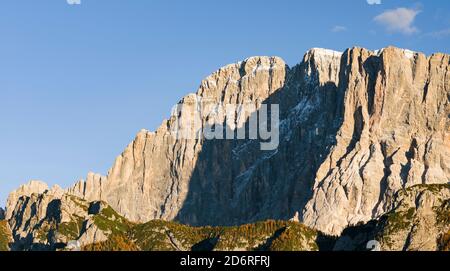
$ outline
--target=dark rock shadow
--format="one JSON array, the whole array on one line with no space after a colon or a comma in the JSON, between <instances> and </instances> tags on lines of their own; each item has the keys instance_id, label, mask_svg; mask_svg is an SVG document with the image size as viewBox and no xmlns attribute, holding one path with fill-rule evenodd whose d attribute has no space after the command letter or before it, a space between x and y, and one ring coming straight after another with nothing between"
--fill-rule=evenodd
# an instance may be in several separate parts
<instances>
[{"instance_id":1,"label":"dark rock shadow","mask_svg":"<svg viewBox=\"0 0 450 271\"><path fill-rule=\"evenodd\" d=\"M211 237L213 238L208 238L192 246L191 250L194 251L213 251L220 239L220 237Z\"/></svg>"},{"instance_id":2,"label":"dark rock shadow","mask_svg":"<svg viewBox=\"0 0 450 271\"><path fill-rule=\"evenodd\" d=\"M307 75L305 62L289 70L286 74L285 85L262 103L267 104L270 112L270 104L279 104L280 112L280 143L277 149L272 151L259 150L262 139L224 140L216 139L204 141L189 184L188 195L175 220L181 223L196 226L225 226L245 224L270 219L288 220L298 212L300 216L305 205L311 197L316 171L326 158L335 142L335 135L342 123L343 105L343 91L332 81L319 86L315 75ZM245 124L247 137L250 117ZM225 127L225 122L216 127Z\"/></svg>"},{"instance_id":3,"label":"dark rock shadow","mask_svg":"<svg viewBox=\"0 0 450 271\"><path fill-rule=\"evenodd\" d=\"M316 239L316 242L319 248L319 251L332 251L334 247L337 240L337 237L324 234L320 232L319 232Z\"/></svg>"},{"instance_id":4,"label":"dark rock shadow","mask_svg":"<svg viewBox=\"0 0 450 271\"><path fill-rule=\"evenodd\" d=\"M369 251L372 249L368 247L368 242L377 238L378 221L374 220L365 223L360 223L356 225L347 227L337 239L334 245L333 250L338 251Z\"/></svg>"},{"instance_id":5,"label":"dark rock shadow","mask_svg":"<svg viewBox=\"0 0 450 271\"><path fill-rule=\"evenodd\" d=\"M272 246L272 243L277 239L286 231L287 227L283 227L279 229L269 238L263 244L259 246L254 250L258 251L269 251L271 246Z\"/></svg>"},{"instance_id":6,"label":"dark rock shadow","mask_svg":"<svg viewBox=\"0 0 450 271\"><path fill-rule=\"evenodd\" d=\"M41 237L45 239L45 243L38 243L34 242L33 232L42 228L44 222L48 223L52 225L57 225L61 220L61 200L56 199L52 201L48 204L45 219L44 219L33 227L32 231L24 237L17 235L13 236L14 242L11 246L11 249L17 251L53 251L66 245L54 243L55 228L51 228L44 234L46 235ZM23 207L21 211L16 213L15 218L19 221L18 225L22 224L21 218L24 217L23 212L27 209ZM30 217L34 217L37 211L36 204L37 203L33 203L30 208L31 209L31 213ZM30 226L30 220L25 222L25 230L32 226ZM26 197L23 206L26 206L30 201L29 197Z\"/></svg>"}]
</instances>

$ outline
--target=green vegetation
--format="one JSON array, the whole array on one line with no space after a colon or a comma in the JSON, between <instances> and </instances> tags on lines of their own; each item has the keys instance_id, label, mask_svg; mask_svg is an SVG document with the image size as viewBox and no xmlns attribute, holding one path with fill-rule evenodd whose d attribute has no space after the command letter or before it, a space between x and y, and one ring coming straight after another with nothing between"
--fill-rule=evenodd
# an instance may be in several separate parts
<instances>
[{"instance_id":1,"label":"green vegetation","mask_svg":"<svg viewBox=\"0 0 450 271\"><path fill-rule=\"evenodd\" d=\"M280 236L273 241L270 247L270 250L275 251L298 251L311 250L318 251L319 248L316 242L318 233L315 231L301 224L291 224L282 232Z\"/></svg>"},{"instance_id":2,"label":"green vegetation","mask_svg":"<svg viewBox=\"0 0 450 271\"><path fill-rule=\"evenodd\" d=\"M132 240L130 235L131 231L135 224L130 222L119 214L109 206L105 207L99 213L93 216L94 223L100 230L110 235L108 240L104 242L100 243L92 244L82 248L87 251L134 251L139 250L136 244Z\"/></svg>"},{"instance_id":3,"label":"green vegetation","mask_svg":"<svg viewBox=\"0 0 450 271\"><path fill-rule=\"evenodd\" d=\"M7 224L7 222L3 220L1 221L0 222L0 251L7 251L9 250L10 234L6 222Z\"/></svg>"},{"instance_id":4,"label":"green vegetation","mask_svg":"<svg viewBox=\"0 0 450 271\"><path fill-rule=\"evenodd\" d=\"M409 229L412 225L414 215L415 211L415 208L411 208L406 211L393 211L387 214L386 217L386 230L387 234L395 233L396 232Z\"/></svg>"},{"instance_id":5,"label":"green vegetation","mask_svg":"<svg viewBox=\"0 0 450 271\"><path fill-rule=\"evenodd\" d=\"M86 201L74 197L69 198L79 207L86 211L86 217L80 217L74 214L70 216L72 221L58 224L57 221L46 221L40 224L35 237L41 239L43 243L47 242L49 232L56 231L63 242L79 239L84 223L93 223L108 237L107 241L90 245L82 248L88 251L186 251L193 250L207 251L211 250L226 251L238 250L253 251L300 251L329 250L333 248L337 238L327 236L300 223L289 221L270 220L238 226L204 227L194 227L173 222L155 220L142 224L136 224L130 222L105 203L99 202L89 205ZM373 222L364 229L363 225L354 227L354 235L362 234L383 243L388 248L398 243L396 237L408 234L421 217L417 217L414 201L416 194L428 191L439 193L444 189L450 189L448 183L439 185L418 185L399 191L398 195L401 202L397 208L386 214L379 220ZM441 250L450 250L450 233L447 228L450 223L450 200L445 200L441 198L440 206L434 209L436 216L436 224L441 234L436 239ZM8 248L7 240L4 234L6 227L2 227L0 231L0 250ZM361 249L365 249L366 241Z\"/></svg>"},{"instance_id":6,"label":"green vegetation","mask_svg":"<svg viewBox=\"0 0 450 271\"><path fill-rule=\"evenodd\" d=\"M404 230L410 229L413 225L415 214L415 207L412 207L405 211L403 210L394 210L390 212L383 216L382 220L385 226L385 235L390 235L397 232ZM426 190L434 193L438 193L444 189L450 189L450 184L420 184L408 188L403 190L399 192L399 196L408 195L412 193L416 193L421 192ZM435 210L437 217L437 223L442 224L447 226L450 221L450 212L449 207L450 205L447 199L447 201L443 203L441 207Z\"/></svg>"},{"instance_id":7,"label":"green vegetation","mask_svg":"<svg viewBox=\"0 0 450 271\"><path fill-rule=\"evenodd\" d=\"M94 244L89 245L83 248L84 251L138 251L139 249L129 238L124 235L120 234L114 234L105 242Z\"/></svg>"},{"instance_id":8,"label":"green vegetation","mask_svg":"<svg viewBox=\"0 0 450 271\"><path fill-rule=\"evenodd\" d=\"M380 220L381 224L381 231L377 235L377 240L380 239L387 247L391 247L393 245L393 241L391 240L391 236L395 236L404 231L409 231L413 227L414 223L415 212L415 208L411 207L405 211L401 210L394 210L384 215Z\"/></svg>"},{"instance_id":9,"label":"green vegetation","mask_svg":"<svg viewBox=\"0 0 450 271\"><path fill-rule=\"evenodd\" d=\"M87 212L88 211L89 203L86 201L82 199L72 195L67 195L68 198L72 201L79 207L82 209Z\"/></svg>"},{"instance_id":10,"label":"green vegetation","mask_svg":"<svg viewBox=\"0 0 450 271\"><path fill-rule=\"evenodd\" d=\"M100 230L106 232L110 232L113 234L120 234L125 233L129 231L132 224L127 220L121 216L109 206L100 211L100 213L94 216L94 222Z\"/></svg>"},{"instance_id":11,"label":"green vegetation","mask_svg":"<svg viewBox=\"0 0 450 271\"><path fill-rule=\"evenodd\" d=\"M75 215L74 218L75 220L65 223L63 223L59 224L58 229L58 233L65 236L70 240L75 240L79 238L83 225L84 219L81 217Z\"/></svg>"},{"instance_id":12,"label":"green vegetation","mask_svg":"<svg viewBox=\"0 0 450 271\"><path fill-rule=\"evenodd\" d=\"M430 191L434 193L438 193L439 192L443 189L450 189L450 184L448 183L444 183L446 184L420 184L409 187L403 190L404 193L408 193L419 190L421 191L426 190Z\"/></svg>"},{"instance_id":13,"label":"green vegetation","mask_svg":"<svg viewBox=\"0 0 450 271\"><path fill-rule=\"evenodd\" d=\"M205 239L209 238L211 232L206 229L208 228L193 228L173 222L168 222L159 220L155 220L147 223L138 225L132 229L131 234L132 238L136 241L137 245L143 250L152 251L158 250L163 251L168 251L180 249L189 248Z\"/></svg>"},{"instance_id":14,"label":"green vegetation","mask_svg":"<svg viewBox=\"0 0 450 271\"><path fill-rule=\"evenodd\" d=\"M105 209L95 223L104 230L109 230L113 232L107 242L86 246L84 250L94 251L98 250L129 251L139 250L150 251L202 250L292 250L296 251L303 250L319 250L316 240L319 233L299 223L293 222L272 220L239 226L227 227L192 227L174 222L156 220L143 224L134 225L123 219L119 219L116 213L111 209ZM115 217L114 221L106 218Z\"/></svg>"},{"instance_id":15,"label":"green vegetation","mask_svg":"<svg viewBox=\"0 0 450 271\"><path fill-rule=\"evenodd\" d=\"M48 238L47 236L52 227L47 223L43 223L37 230L37 237L40 241L45 242L46 242Z\"/></svg>"},{"instance_id":16,"label":"green vegetation","mask_svg":"<svg viewBox=\"0 0 450 271\"><path fill-rule=\"evenodd\" d=\"M399 191L397 196L401 199L400 205L394 210L384 215L377 224L376 238L380 239L388 248L395 244L393 236L404 236L414 234L414 225L417 225L423 217L418 217L416 213L415 199L422 193L426 192L430 192L436 195L440 195L443 190L450 189L450 184L419 184ZM443 200L438 197L436 198L442 201L440 206L433 209L436 216L436 227L445 233L437 238L438 245L441 250L449 249L450 234L445 232L450 222L450 200Z\"/></svg>"},{"instance_id":17,"label":"green vegetation","mask_svg":"<svg viewBox=\"0 0 450 271\"><path fill-rule=\"evenodd\" d=\"M436 214L437 224L444 225L444 226L449 225L450 225L450 198L443 202L443 203L440 207L435 210Z\"/></svg>"},{"instance_id":18,"label":"green vegetation","mask_svg":"<svg viewBox=\"0 0 450 271\"><path fill-rule=\"evenodd\" d=\"M446 199L440 207L435 210L436 214L436 223L437 225L448 229L448 225L450 225L450 199ZM443 234L442 235L438 240L438 244L439 250L444 251L450 251L450 230L449 230Z\"/></svg>"}]
</instances>

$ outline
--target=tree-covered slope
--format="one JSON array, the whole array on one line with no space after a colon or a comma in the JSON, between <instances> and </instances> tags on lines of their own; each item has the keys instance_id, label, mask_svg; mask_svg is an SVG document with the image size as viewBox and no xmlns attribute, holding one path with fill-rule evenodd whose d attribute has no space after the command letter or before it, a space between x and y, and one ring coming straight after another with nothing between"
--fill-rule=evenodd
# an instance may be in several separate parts
<instances>
[{"instance_id":1,"label":"tree-covered slope","mask_svg":"<svg viewBox=\"0 0 450 271\"><path fill-rule=\"evenodd\" d=\"M245 251L266 250L279 251L277 250L290 251L315 251L319 250L319 245L326 245L327 238L316 231L309 228L297 222L285 221L276 221L272 220L239 226L229 227L193 227L171 222L156 220L142 224L127 224L128 230L119 231L111 235L106 241L84 247L85 250L133 250L156 251L189 251L193 250L208 251L214 250L223 251ZM113 222L110 226L115 227Z\"/></svg>"},{"instance_id":2,"label":"tree-covered slope","mask_svg":"<svg viewBox=\"0 0 450 271\"><path fill-rule=\"evenodd\" d=\"M0 251L9 251L9 245L11 241L11 233L8 226L6 221L5 220L1 220L0 223Z\"/></svg>"}]
</instances>

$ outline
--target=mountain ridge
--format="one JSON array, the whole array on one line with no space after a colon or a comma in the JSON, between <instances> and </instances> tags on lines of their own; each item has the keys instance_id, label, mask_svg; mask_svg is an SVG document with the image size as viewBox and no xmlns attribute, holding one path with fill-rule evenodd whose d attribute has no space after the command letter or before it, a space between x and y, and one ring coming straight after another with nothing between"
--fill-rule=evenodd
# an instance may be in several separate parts
<instances>
[{"instance_id":1,"label":"mountain ridge","mask_svg":"<svg viewBox=\"0 0 450 271\"><path fill-rule=\"evenodd\" d=\"M35 194L20 198L18 211L21 215L10 221L0 221L0 251L10 250L52 251L56 250L113 251L234 251L238 250L259 251L325 251L384 250L388 251L409 250L433 250L448 251L450 230L449 217L450 207L449 203L450 187L448 183L439 185L416 185L398 192L392 210L377 220L373 220L367 223L350 226L338 237L327 235L303 225L294 218L290 221L270 220L237 226L223 227L193 227L173 222L154 220L141 224L132 223L121 216L104 202L87 202L82 199L65 194L57 194L56 190L47 191L41 195Z\"/></svg>"},{"instance_id":2,"label":"mountain ridge","mask_svg":"<svg viewBox=\"0 0 450 271\"><path fill-rule=\"evenodd\" d=\"M115 162L107 176L89 173L86 180L78 182L64 192L89 201L103 200L120 214L135 222L146 222L154 219L173 220L194 226L215 225L239 225L269 219L287 220L296 217L308 226L328 234L338 235L349 226L379 218L390 210L396 191L419 184L449 183L450 174L448 157L450 157L449 109L450 55L437 53L428 57L421 53L390 47L375 51L354 47L342 53L315 47L308 51L300 64L290 67L279 57L253 57L221 68L202 81L197 93L187 95L178 105L189 107L199 99L215 103L254 104L257 113L263 104L279 103L280 107L280 144L276 151L260 151L258 141L246 140L233 141L192 139L182 140L171 138L172 126L188 126L191 116L173 114L154 133L142 129ZM35 188L23 187L9 196L5 217L10 221L19 197L43 193L44 185L34 183ZM235 120L235 127L247 125L248 118ZM208 126L208 116L203 116L202 126ZM223 123L224 118L219 116L214 125Z\"/></svg>"}]
</instances>

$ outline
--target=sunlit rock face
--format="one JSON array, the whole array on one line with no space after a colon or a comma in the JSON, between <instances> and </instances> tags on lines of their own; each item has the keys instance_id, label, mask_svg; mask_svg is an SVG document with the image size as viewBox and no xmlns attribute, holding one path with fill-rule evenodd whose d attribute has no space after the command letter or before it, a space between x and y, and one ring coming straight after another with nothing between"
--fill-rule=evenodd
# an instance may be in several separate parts
<instances>
[{"instance_id":1,"label":"sunlit rock face","mask_svg":"<svg viewBox=\"0 0 450 271\"><path fill-rule=\"evenodd\" d=\"M35 180L31 180L30 182L21 186L17 189L9 194L7 201L5 217L6 221L7 220L11 219L15 207L20 197L25 196L30 196L33 194L40 194L48 190L48 185L45 183L41 181Z\"/></svg>"},{"instance_id":2,"label":"sunlit rock face","mask_svg":"<svg viewBox=\"0 0 450 271\"><path fill-rule=\"evenodd\" d=\"M140 131L135 139L116 160L107 177L89 174L87 180L78 183L67 191L88 200L102 199L107 202L127 218L133 221L145 222L154 219L178 220L192 224L219 223L235 223L230 218L232 214L231 205L239 195L235 190L237 186L242 186L237 177L247 171L251 164L257 161L258 155L252 146L247 147L243 144L251 142L247 140L234 141L230 140L207 140L203 138L178 138L172 134L173 128L189 129L194 120L189 110L182 110L181 115L173 115L169 120L165 120L156 132ZM198 91L183 98L179 104L188 109L199 102L215 105L253 105L256 111L266 99L283 89L289 69L282 59L274 57L253 57L241 62L225 66L202 81ZM212 113L200 117L200 126L223 123L225 115L212 117ZM236 118L234 124L236 129L245 125L245 118ZM240 151L252 156L236 155ZM191 212L190 208L198 209L198 213ZM223 209L219 213L213 210ZM227 211L230 216L224 216ZM203 195L198 198L197 193Z\"/></svg>"},{"instance_id":3,"label":"sunlit rock face","mask_svg":"<svg viewBox=\"0 0 450 271\"><path fill-rule=\"evenodd\" d=\"M449 106L450 90L449 55L435 54L427 58L425 55L391 47L376 53L360 48L351 49L342 56L338 91L343 93L342 110L342 124L336 134L336 140L325 160L317 170L313 190L313 195L303 211L303 220L306 224L328 233L339 234L345 226L375 218L388 211L394 195L398 190L418 184L447 183L450 179L450 159Z\"/></svg>"},{"instance_id":4,"label":"sunlit rock face","mask_svg":"<svg viewBox=\"0 0 450 271\"><path fill-rule=\"evenodd\" d=\"M178 104L187 110L177 111L154 132L142 130L117 159L106 176L90 173L85 181L79 182L65 192L90 201L104 200L126 218L135 222L144 222L154 219L174 220L193 225L234 225L268 219L296 219L325 233L338 235L347 226L377 218L391 209L397 191L418 184L447 183L450 179L450 106L450 88L449 55L437 54L428 57L420 53L390 47L376 52L360 48L351 48L342 53L324 49L312 49L306 53L300 64L290 68L278 57L254 57L223 67L202 81L198 91L183 98ZM173 130L190 131L197 117L188 109L197 107L198 103L218 105L253 105L254 110L242 119L237 112L208 112L200 115L198 126L235 131L249 124L252 115L261 113L264 104L279 105L279 135L277 149L261 150L261 139L206 139L202 137L181 138L174 135ZM11 194L5 217L10 218L19 197L48 189L43 185L33 185L32 189L24 188ZM223 128L216 128L231 119Z\"/></svg>"}]
</instances>

